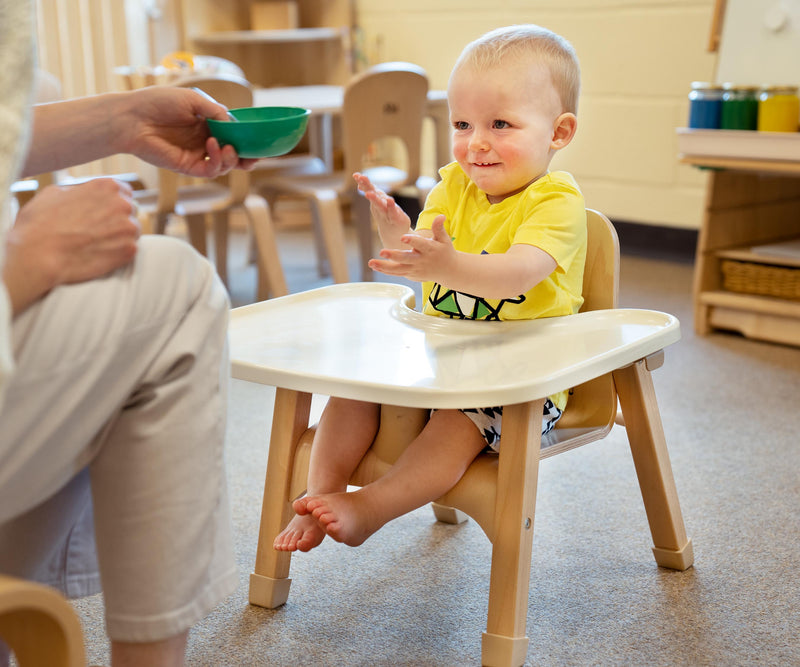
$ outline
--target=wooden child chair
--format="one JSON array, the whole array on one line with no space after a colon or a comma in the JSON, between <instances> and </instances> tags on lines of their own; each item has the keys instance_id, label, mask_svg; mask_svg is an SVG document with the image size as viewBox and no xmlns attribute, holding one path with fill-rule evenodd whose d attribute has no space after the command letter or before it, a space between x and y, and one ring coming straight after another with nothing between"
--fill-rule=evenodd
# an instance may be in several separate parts
<instances>
[{"instance_id":1,"label":"wooden child chair","mask_svg":"<svg viewBox=\"0 0 800 667\"><path fill-rule=\"evenodd\" d=\"M427 102L428 80L425 71L414 64L402 62L380 63L352 78L345 87L342 114L344 170L327 173L291 173L273 169L281 159L269 163L271 168L260 173L258 169L252 173L254 185L272 205L281 196L294 196L308 200L317 233L321 238L321 251L327 258L334 283L349 282L342 205L351 205L360 248L362 280L370 280L373 271L366 264L373 257L374 233L367 200L359 194L352 174L357 171L367 174L376 186L390 194L412 192L422 204L436 181L421 175L421 140ZM375 154L374 149L380 140L397 139L404 149Z\"/></svg>"},{"instance_id":2,"label":"wooden child chair","mask_svg":"<svg viewBox=\"0 0 800 667\"><path fill-rule=\"evenodd\" d=\"M485 665L520 665L526 660L528 639L525 633L536 488L539 460L606 436L614 424L618 399L622 409L659 566L685 571L693 563L692 547L684 528L650 374L663 360L663 348L680 338L677 319L656 311L616 308L619 259L618 241L612 225L601 213L587 210L588 248L584 281L585 309L576 315L521 322L470 322L435 318L415 312L397 297L399 285L338 285L233 311L230 333L234 377L277 386L256 566L250 582L250 603L277 608L288 597L290 553L273 551L272 542L293 515L291 502L304 493L315 427L308 428L311 392L382 402L380 432L350 482L360 487L383 475L424 425L431 407L446 408L504 405L501 453L479 455L456 486L433 505L438 519L460 521L466 513L477 521L493 544L487 629L483 636L482 659ZM541 417L545 396L572 387L568 408L554 431L541 438ZM286 332L287 321L296 321L296 329ZM313 320L318 334L307 333Z\"/></svg>"},{"instance_id":3,"label":"wooden child chair","mask_svg":"<svg viewBox=\"0 0 800 667\"><path fill-rule=\"evenodd\" d=\"M11 577L0 575L0 636L12 651L20 667L84 667L86 663L84 644L80 622L76 613L68 601L54 589L38 584Z\"/></svg>"}]
</instances>

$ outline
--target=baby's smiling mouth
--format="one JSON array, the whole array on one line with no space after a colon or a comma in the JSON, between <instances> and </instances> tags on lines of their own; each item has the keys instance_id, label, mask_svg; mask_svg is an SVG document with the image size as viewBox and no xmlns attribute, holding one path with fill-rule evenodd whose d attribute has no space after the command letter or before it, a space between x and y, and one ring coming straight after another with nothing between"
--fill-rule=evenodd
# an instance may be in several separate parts
<instances>
[{"instance_id":1,"label":"baby's smiling mouth","mask_svg":"<svg viewBox=\"0 0 800 667\"><path fill-rule=\"evenodd\" d=\"M497 165L499 163L487 162L473 162L473 165L477 167L488 167Z\"/></svg>"}]
</instances>

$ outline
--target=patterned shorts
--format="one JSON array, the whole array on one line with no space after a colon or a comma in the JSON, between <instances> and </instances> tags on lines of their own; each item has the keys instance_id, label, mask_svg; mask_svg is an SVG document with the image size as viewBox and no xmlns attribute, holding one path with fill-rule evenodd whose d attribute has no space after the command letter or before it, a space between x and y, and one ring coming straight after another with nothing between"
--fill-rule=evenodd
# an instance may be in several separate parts
<instances>
[{"instance_id":1,"label":"patterned shorts","mask_svg":"<svg viewBox=\"0 0 800 667\"><path fill-rule=\"evenodd\" d=\"M502 407L494 407L492 408L466 409L461 410L476 426L484 437L489 448L499 452L502 416ZM548 433L555 425L562 415L562 411L548 398L544 404L542 423L542 435Z\"/></svg>"}]
</instances>

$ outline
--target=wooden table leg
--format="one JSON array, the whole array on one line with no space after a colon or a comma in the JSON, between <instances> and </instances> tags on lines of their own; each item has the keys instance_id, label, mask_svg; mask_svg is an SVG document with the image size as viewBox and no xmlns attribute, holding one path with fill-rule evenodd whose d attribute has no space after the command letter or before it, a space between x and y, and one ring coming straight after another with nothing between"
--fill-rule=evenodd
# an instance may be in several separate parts
<instances>
[{"instance_id":1,"label":"wooden table leg","mask_svg":"<svg viewBox=\"0 0 800 667\"><path fill-rule=\"evenodd\" d=\"M687 538L683 521L650 371L647 367L647 360L641 360L613 373L639 483L654 544L653 552L658 565L671 569L684 570L693 564L693 553L691 540Z\"/></svg>"},{"instance_id":2,"label":"wooden table leg","mask_svg":"<svg viewBox=\"0 0 800 667\"><path fill-rule=\"evenodd\" d=\"M280 606L287 601L291 581L288 577L291 557L291 552L280 552L273 549L272 544L279 532L286 526L292 515L291 499L289 495L293 460L296 447L302 435L308 427L312 394L278 388L276 392L259 533L255 567L250 577L249 600L251 604L269 608Z\"/></svg>"},{"instance_id":3,"label":"wooden table leg","mask_svg":"<svg viewBox=\"0 0 800 667\"><path fill-rule=\"evenodd\" d=\"M533 528L541 437L541 426L544 400L540 399L528 403L504 406L498 473L495 512L487 628L482 641L482 665L509 667L524 664L528 647L526 626L529 590Z\"/></svg>"}]
</instances>

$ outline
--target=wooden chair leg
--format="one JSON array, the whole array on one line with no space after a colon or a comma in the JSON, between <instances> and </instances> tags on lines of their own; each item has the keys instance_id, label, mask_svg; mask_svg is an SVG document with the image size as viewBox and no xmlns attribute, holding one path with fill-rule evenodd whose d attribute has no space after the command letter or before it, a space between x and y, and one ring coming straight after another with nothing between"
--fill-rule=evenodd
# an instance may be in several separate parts
<instances>
[{"instance_id":1,"label":"wooden chair leg","mask_svg":"<svg viewBox=\"0 0 800 667\"><path fill-rule=\"evenodd\" d=\"M529 592L532 540L541 438L541 423L544 400L540 399L528 403L504 406L502 441L499 457L495 512L487 628L482 641L482 665L509 667L524 664L527 652L526 622Z\"/></svg>"},{"instance_id":2,"label":"wooden chair leg","mask_svg":"<svg viewBox=\"0 0 800 667\"><path fill-rule=\"evenodd\" d=\"M360 279L363 281L372 281L374 278L374 273L367 263L373 257L374 249L374 236L370 209L368 200L363 196L358 194L352 197L352 214L357 233L360 253L361 274Z\"/></svg>"},{"instance_id":3,"label":"wooden chair leg","mask_svg":"<svg viewBox=\"0 0 800 667\"><path fill-rule=\"evenodd\" d=\"M201 214L197 215L189 215L185 216L185 220L187 227L188 235L190 244L203 256L208 257L205 216Z\"/></svg>"},{"instance_id":4,"label":"wooden chair leg","mask_svg":"<svg viewBox=\"0 0 800 667\"><path fill-rule=\"evenodd\" d=\"M258 300L264 300L271 296L276 297L288 294L288 290L281 264L278 249L277 240L270 212L265 200L259 196L251 195L245 199L246 211L249 219L257 253L258 281L258 287L257 296Z\"/></svg>"},{"instance_id":5,"label":"wooden chair leg","mask_svg":"<svg viewBox=\"0 0 800 667\"><path fill-rule=\"evenodd\" d=\"M615 371L613 375L623 413L634 463L654 544L653 550L656 561L660 566L672 569L685 570L693 564L693 553L691 541L686 534L651 376L646 360L640 360L634 364Z\"/></svg>"},{"instance_id":6,"label":"wooden chair leg","mask_svg":"<svg viewBox=\"0 0 800 667\"><path fill-rule=\"evenodd\" d=\"M274 539L287 524L292 515L290 491L292 466L294 453L301 436L308 428L312 394L277 388L276 393L257 550L255 568L250 577L249 600L251 604L269 608L275 608L285 603L288 597L291 580L288 578L291 556L290 552L275 551L272 546Z\"/></svg>"},{"instance_id":7,"label":"wooden chair leg","mask_svg":"<svg viewBox=\"0 0 800 667\"><path fill-rule=\"evenodd\" d=\"M211 214L214 243L214 248L215 264L219 275L225 285L229 285L228 278L228 251L229 229L229 211L223 210L221 211L215 211Z\"/></svg>"},{"instance_id":8,"label":"wooden chair leg","mask_svg":"<svg viewBox=\"0 0 800 667\"><path fill-rule=\"evenodd\" d=\"M331 274L335 283L344 283L349 282L349 276L344 229L341 211L341 205L338 194L333 190L316 192L314 198L312 206L318 221L329 263Z\"/></svg>"},{"instance_id":9,"label":"wooden chair leg","mask_svg":"<svg viewBox=\"0 0 800 667\"><path fill-rule=\"evenodd\" d=\"M80 621L68 601L56 591L45 586L0 575L0 635L14 653L20 667L44 665L55 667L83 667L87 664Z\"/></svg>"}]
</instances>

